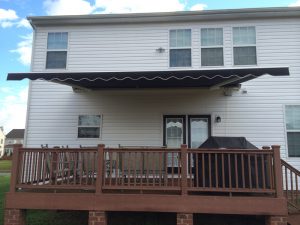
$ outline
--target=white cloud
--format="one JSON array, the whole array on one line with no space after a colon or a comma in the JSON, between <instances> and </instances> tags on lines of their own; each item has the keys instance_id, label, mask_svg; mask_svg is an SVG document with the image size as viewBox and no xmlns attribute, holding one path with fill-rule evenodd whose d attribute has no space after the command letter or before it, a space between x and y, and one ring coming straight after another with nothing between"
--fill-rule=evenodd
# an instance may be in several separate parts
<instances>
[{"instance_id":1,"label":"white cloud","mask_svg":"<svg viewBox=\"0 0 300 225\"><path fill-rule=\"evenodd\" d=\"M0 21L13 20L19 19L18 18L18 17L15 11L10 9L7 10L3 9L0 8Z\"/></svg>"},{"instance_id":2,"label":"white cloud","mask_svg":"<svg viewBox=\"0 0 300 225\"><path fill-rule=\"evenodd\" d=\"M48 15L73 15L80 14L103 13L129 13L152 12L179 11L187 9L187 1L175 0L118 0L95 0L95 4L92 4L86 0L44 0L44 7ZM204 4L199 3L193 6L192 6L190 10L202 10L208 6Z\"/></svg>"},{"instance_id":3,"label":"white cloud","mask_svg":"<svg viewBox=\"0 0 300 225\"><path fill-rule=\"evenodd\" d=\"M21 19L21 20L17 22L17 27L22 27L26 28L31 29L31 26L27 19Z\"/></svg>"},{"instance_id":4,"label":"white cloud","mask_svg":"<svg viewBox=\"0 0 300 225\"><path fill-rule=\"evenodd\" d=\"M8 28L13 26L15 24L13 22L9 21L3 21L1 22L0 23L1 27L4 28Z\"/></svg>"},{"instance_id":5,"label":"white cloud","mask_svg":"<svg viewBox=\"0 0 300 225\"><path fill-rule=\"evenodd\" d=\"M5 93L3 94L12 93L12 89L9 87L0 87L0 94Z\"/></svg>"},{"instance_id":6,"label":"white cloud","mask_svg":"<svg viewBox=\"0 0 300 225\"><path fill-rule=\"evenodd\" d=\"M11 50L11 52L19 54L19 60L22 64L26 66L30 65L31 59L32 40L32 33L25 36L21 36L22 40L22 41L19 42L17 46L17 49Z\"/></svg>"},{"instance_id":7,"label":"white cloud","mask_svg":"<svg viewBox=\"0 0 300 225\"><path fill-rule=\"evenodd\" d=\"M72 15L85 14L89 14L94 10L94 6L91 5L88 1L82 0L48 0L44 1L44 7L48 15Z\"/></svg>"},{"instance_id":8,"label":"white cloud","mask_svg":"<svg viewBox=\"0 0 300 225\"><path fill-rule=\"evenodd\" d=\"M290 4L289 6L291 7L295 7L300 6L300 0L298 0L295 2Z\"/></svg>"},{"instance_id":9,"label":"white cloud","mask_svg":"<svg viewBox=\"0 0 300 225\"><path fill-rule=\"evenodd\" d=\"M152 1L146 0L121 0L123 1L117 0L96 0L96 7L99 8L103 9L103 13L126 13L147 12L154 12L175 11L180 11L185 9L185 4L180 2L179 0L150 0Z\"/></svg>"},{"instance_id":10,"label":"white cloud","mask_svg":"<svg viewBox=\"0 0 300 225\"><path fill-rule=\"evenodd\" d=\"M17 14L14 10L8 9L9 10L1 9L0 7L0 27L5 28L14 27L12 26L20 27L31 28L30 24L29 23L26 19L19 19L18 15Z\"/></svg>"},{"instance_id":11,"label":"white cloud","mask_svg":"<svg viewBox=\"0 0 300 225\"><path fill-rule=\"evenodd\" d=\"M10 9L7 10L3 9L0 8L0 25L2 28L6 28L11 27L14 25L13 21L18 19L18 17L15 11Z\"/></svg>"},{"instance_id":12,"label":"white cloud","mask_svg":"<svg viewBox=\"0 0 300 225\"><path fill-rule=\"evenodd\" d=\"M27 98L28 88L26 87L22 87L19 92L13 92L9 95L6 96L0 100L0 125L4 127L6 133L8 133L11 129L18 128L24 128L25 126L26 116L27 102Z\"/></svg>"},{"instance_id":13,"label":"white cloud","mask_svg":"<svg viewBox=\"0 0 300 225\"><path fill-rule=\"evenodd\" d=\"M194 5L190 8L190 10L195 11L200 11L204 10L207 6L206 4L199 3Z\"/></svg>"}]
</instances>

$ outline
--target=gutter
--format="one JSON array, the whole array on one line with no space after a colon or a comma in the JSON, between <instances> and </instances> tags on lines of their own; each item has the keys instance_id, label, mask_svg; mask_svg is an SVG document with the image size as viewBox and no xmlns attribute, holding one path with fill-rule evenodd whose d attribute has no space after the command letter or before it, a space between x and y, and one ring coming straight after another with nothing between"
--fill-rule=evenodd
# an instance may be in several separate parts
<instances>
[{"instance_id":1,"label":"gutter","mask_svg":"<svg viewBox=\"0 0 300 225\"><path fill-rule=\"evenodd\" d=\"M53 25L57 26L62 25L96 24L111 24L134 23L163 22L176 22L199 21L227 20L242 19L274 18L287 18L300 17L300 7L275 7L271 8L259 8L237 9L214 10L194 11L169 12L149 13L139 13L117 14L102 14L80 15L52 16L33 16L27 17L33 27L38 26L49 26Z\"/></svg>"}]
</instances>

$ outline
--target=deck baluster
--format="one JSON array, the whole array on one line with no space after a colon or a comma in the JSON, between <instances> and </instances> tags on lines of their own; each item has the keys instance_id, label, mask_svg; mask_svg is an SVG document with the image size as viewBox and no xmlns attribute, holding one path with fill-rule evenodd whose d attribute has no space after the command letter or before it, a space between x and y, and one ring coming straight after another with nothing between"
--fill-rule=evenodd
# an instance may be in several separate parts
<instances>
[{"instance_id":1,"label":"deck baluster","mask_svg":"<svg viewBox=\"0 0 300 225\"><path fill-rule=\"evenodd\" d=\"M187 195L187 172L188 174L187 167L187 145L183 144L184 145L181 145L180 162L180 164L178 161L178 177L180 174L181 180L181 194L183 195ZM181 175L179 172L179 167L181 164Z\"/></svg>"},{"instance_id":2,"label":"deck baluster","mask_svg":"<svg viewBox=\"0 0 300 225\"><path fill-rule=\"evenodd\" d=\"M104 149L105 145L101 144L99 144L97 150L98 148L98 163L96 183L96 193L98 194L102 194L103 179L105 175L103 169L104 163L103 165L104 159Z\"/></svg>"}]
</instances>

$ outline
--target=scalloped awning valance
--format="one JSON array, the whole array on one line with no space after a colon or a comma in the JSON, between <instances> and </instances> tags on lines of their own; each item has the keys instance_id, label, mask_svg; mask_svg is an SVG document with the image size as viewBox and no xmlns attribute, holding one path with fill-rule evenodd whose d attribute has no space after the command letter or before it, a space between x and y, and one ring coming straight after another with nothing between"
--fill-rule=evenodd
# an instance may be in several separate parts
<instances>
[{"instance_id":1,"label":"scalloped awning valance","mask_svg":"<svg viewBox=\"0 0 300 225\"><path fill-rule=\"evenodd\" d=\"M155 71L140 71L118 72L40 72L18 73L9 73L6 80L21 80L27 78L31 80L45 80L63 84L78 88L93 89L122 88L173 88L196 87L208 88L237 86L241 83L267 74L273 76L289 76L289 68L285 67L259 68L254 68L213 69L197 70L177 70Z\"/></svg>"}]
</instances>

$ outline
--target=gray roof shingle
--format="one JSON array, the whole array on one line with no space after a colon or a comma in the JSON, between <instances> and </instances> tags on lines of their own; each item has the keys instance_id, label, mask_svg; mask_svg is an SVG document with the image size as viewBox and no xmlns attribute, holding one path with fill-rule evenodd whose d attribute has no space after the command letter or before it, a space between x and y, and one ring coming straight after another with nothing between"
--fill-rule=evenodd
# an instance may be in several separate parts
<instances>
[{"instance_id":1,"label":"gray roof shingle","mask_svg":"<svg viewBox=\"0 0 300 225\"><path fill-rule=\"evenodd\" d=\"M17 139L23 139L24 137L24 135L25 129L12 129L6 136L6 138Z\"/></svg>"}]
</instances>

